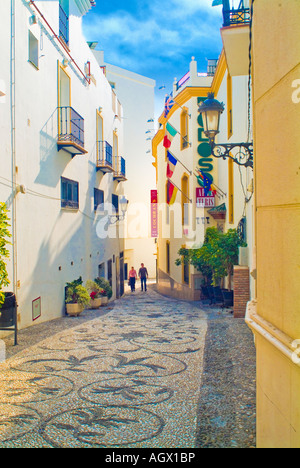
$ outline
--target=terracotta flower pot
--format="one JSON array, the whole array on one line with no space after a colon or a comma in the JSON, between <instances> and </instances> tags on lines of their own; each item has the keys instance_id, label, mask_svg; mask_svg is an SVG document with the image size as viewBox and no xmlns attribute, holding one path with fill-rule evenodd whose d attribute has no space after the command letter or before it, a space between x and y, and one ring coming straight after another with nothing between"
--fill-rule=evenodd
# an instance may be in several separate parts
<instances>
[{"instance_id":1,"label":"terracotta flower pot","mask_svg":"<svg viewBox=\"0 0 300 468\"><path fill-rule=\"evenodd\" d=\"M68 315L71 316L79 316L82 312L84 309L81 304L75 303L68 303L70 304L66 304L67 312Z\"/></svg>"},{"instance_id":2,"label":"terracotta flower pot","mask_svg":"<svg viewBox=\"0 0 300 468\"><path fill-rule=\"evenodd\" d=\"M101 297L99 298L91 299L90 304L90 309L97 309L101 307L102 303L102 299Z\"/></svg>"},{"instance_id":3,"label":"terracotta flower pot","mask_svg":"<svg viewBox=\"0 0 300 468\"><path fill-rule=\"evenodd\" d=\"M106 306L108 303L108 297L107 296L103 296L101 297L102 305L102 306Z\"/></svg>"}]
</instances>

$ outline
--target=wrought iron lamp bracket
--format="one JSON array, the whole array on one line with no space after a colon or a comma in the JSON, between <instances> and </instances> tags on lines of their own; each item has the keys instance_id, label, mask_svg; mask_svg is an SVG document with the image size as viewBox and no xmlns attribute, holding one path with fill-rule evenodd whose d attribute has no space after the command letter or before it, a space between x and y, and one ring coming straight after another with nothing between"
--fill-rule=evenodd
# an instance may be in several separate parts
<instances>
[{"instance_id":1,"label":"wrought iron lamp bracket","mask_svg":"<svg viewBox=\"0 0 300 468\"><path fill-rule=\"evenodd\" d=\"M217 144L216 145L214 141L210 141L213 156L217 158L223 158L224 160L228 158L232 159L235 163L241 166L247 167L251 167L253 170L253 142L249 143L222 144Z\"/></svg>"},{"instance_id":2,"label":"wrought iron lamp bracket","mask_svg":"<svg viewBox=\"0 0 300 468\"><path fill-rule=\"evenodd\" d=\"M124 221L126 216L126 214L122 214L124 215L113 215L109 216L109 224L111 225L115 224L120 221Z\"/></svg>"}]
</instances>

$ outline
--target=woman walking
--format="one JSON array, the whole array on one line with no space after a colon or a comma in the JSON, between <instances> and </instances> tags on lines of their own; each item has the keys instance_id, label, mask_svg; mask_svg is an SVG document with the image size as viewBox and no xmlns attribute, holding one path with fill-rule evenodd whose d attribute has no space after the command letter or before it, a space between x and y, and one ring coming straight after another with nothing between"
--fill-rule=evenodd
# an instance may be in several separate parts
<instances>
[{"instance_id":1,"label":"woman walking","mask_svg":"<svg viewBox=\"0 0 300 468\"><path fill-rule=\"evenodd\" d=\"M137 273L133 266L129 273L129 284L131 288L131 291L132 293L135 292L135 286L137 278Z\"/></svg>"}]
</instances>

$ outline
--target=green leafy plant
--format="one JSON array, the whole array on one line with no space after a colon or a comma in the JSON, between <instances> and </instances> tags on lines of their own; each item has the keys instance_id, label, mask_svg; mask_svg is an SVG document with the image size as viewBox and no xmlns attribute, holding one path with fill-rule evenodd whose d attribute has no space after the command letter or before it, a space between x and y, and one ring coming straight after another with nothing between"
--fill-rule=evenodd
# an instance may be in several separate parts
<instances>
[{"instance_id":1,"label":"green leafy plant","mask_svg":"<svg viewBox=\"0 0 300 468\"><path fill-rule=\"evenodd\" d=\"M80 284L74 284L74 282L72 283L67 283L66 298L66 303L69 304L73 303L77 303L83 306L83 307L87 307L89 305L90 301L90 296L88 290Z\"/></svg>"},{"instance_id":2,"label":"green leafy plant","mask_svg":"<svg viewBox=\"0 0 300 468\"><path fill-rule=\"evenodd\" d=\"M5 293L2 291L4 287L7 287L10 283L9 278L8 280L7 266L4 259L9 258L9 252L6 245L10 244L9 240L8 240L11 236L9 229L10 225L8 215L8 211L5 204L1 202L0 205L0 309L3 304L5 300Z\"/></svg>"},{"instance_id":3,"label":"green leafy plant","mask_svg":"<svg viewBox=\"0 0 300 468\"><path fill-rule=\"evenodd\" d=\"M83 285L83 281L81 275L79 278L69 283L66 283L66 286L67 288L72 287L79 285Z\"/></svg>"},{"instance_id":4,"label":"green leafy plant","mask_svg":"<svg viewBox=\"0 0 300 468\"><path fill-rule=\"evenodd\" d=\"M180 265L184 263L191 264L201 272L205 280L205 285L219 286L223 278L227 276L229 277L229 288L233 271L233 267L238 261L239 246L246 246L241 240L236 229L230 229L227 233L223 233L214 228L207 228L203 246L198 249L180 249L178 254L182 257L176 260L176 265Z\"/></svg>"},{"instance_id":5,"label":"green leafy plant","mask_svg":"<svg viewBox=\"0 0 300 468\"><path fill-rule=\"evenodd\" d=\"M109 281L104 278L100 277L99 277L95 279L95 282L98 284L99 288L105 292L100 294L104 297L107 296L109 300L110 299L111 299L113 293Z\"/></svg>"},{"instance_id":6,"label":"green leafy plant","mask_svg":"<svg viewBox=\"0 0 300 468\"><path fill-rule=\"evenodd\" d=\"M87 289L89 293L91 298L94 299L100 298L102 294L101 293L102 289L95 281L89 280L86 283L86 289Z\"/></svg>"}]
</instances>

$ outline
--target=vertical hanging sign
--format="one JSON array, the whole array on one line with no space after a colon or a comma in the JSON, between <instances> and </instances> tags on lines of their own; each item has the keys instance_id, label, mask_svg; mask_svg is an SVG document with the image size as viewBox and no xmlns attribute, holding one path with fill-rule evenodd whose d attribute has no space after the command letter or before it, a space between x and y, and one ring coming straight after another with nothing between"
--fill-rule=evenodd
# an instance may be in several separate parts
<instances>
[{"instance_id":1,"label":"vertical hanging sign","mask_svg":"<svg viewBox=\"0 0 300 468\"><path fill-rule=\"evenodd\" d=\"M151 190L151 237L153 238L157 238L158 236L158 203L157 190Z\"/></svg>"},{"instance_id":2,"label":"vertical hanging sign","mask_svg":"<svg viewBox=\"0 0 300 468\"><path fill-rule=\"evenodd\" d=\"M199 114L198 119L199 128L198 129L198 142L199 144L197 149L200 159L198 160L199 170L213 183L214 179L212 173L214 169L212 154L211 147L208 138L203 136L204 130L203 120L201 114ZM200 175L198 178L198 183L200 187L204 187L204 183ZM198 97L198 104L206 100L208 98Z\"/></svg>"}]
</instances>

